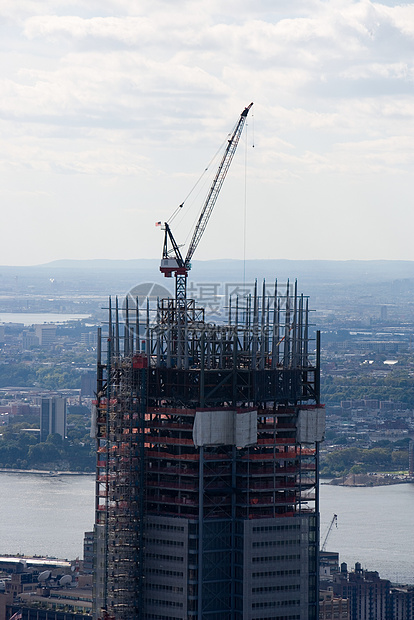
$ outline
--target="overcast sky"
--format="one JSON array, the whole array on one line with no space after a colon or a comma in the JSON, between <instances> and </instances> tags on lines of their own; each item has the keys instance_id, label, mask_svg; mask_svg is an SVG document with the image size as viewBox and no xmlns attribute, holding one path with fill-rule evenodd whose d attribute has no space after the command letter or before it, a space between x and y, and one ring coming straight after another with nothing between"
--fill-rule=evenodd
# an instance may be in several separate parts
<instances>
[{"instance_id":1,"label":"overcast sky","mask_svg":"<svg viewBox=\"0 0 414 620\"><path fill-rule=\"evenodd\" d=\"M236 123L244 107L254 101L239 147L205 234L194 258L414 259L413 175L414 153L414 3L360 0L123 0L2 0L0 7L1 92L0 101L2 235L0 249L0 265L37 264L60 258L155 258L161 255L162 233L154 222L168 219L190 190ZM195 192L173 227L178 242L183 244L205 195Z\"/></svg>"}]
</instances>

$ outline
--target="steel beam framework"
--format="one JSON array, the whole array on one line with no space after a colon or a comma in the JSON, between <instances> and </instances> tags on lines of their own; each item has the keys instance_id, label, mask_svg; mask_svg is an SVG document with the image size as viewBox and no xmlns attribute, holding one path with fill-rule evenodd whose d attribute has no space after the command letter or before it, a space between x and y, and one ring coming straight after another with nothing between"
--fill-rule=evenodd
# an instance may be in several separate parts
<instances>
[{"instance_id":1,"label":"steel beam framework","mask_svg":"<svg viewBox=\"0 0 414 620\"><path fill-rule=\"evenodd\" d=\"M107 329L99 333L96 412L97 465L96 488L96 530L106 534L95 568L96 600L95 618L102 617L102 609L117 620L147 619L145 552L146 546L146 525L152 516L185 519L191 524L195 547L189 567L187 617L202 620L223 616L232 620L242 620L243 577L242 562L243 522L253 519L274 519L312 514L318 523L317 445L301 445L297 439L298 412L319 408L319 339L316 354L310 356L310 330L308 300L288 284L282 295L275 284L273 296L259 295L257 288L252 296L229 301L228 323L224 325L206 324L203 312L192 299L186 302L184 328L182 307L177 308L174 300L159 300L154 309L148 304L144 310L129 301L124 305L125 319L120 325L118 300L110 301ZM253 409L257 412L257 443L243 448L232 445L195 447L193 437L195 414L206 409L243 412ZM311 574L317 585L317 531L313 543ZM317 599L315 595L309 605L308 618L317 618Z\"/></svg>"}]
</instances>

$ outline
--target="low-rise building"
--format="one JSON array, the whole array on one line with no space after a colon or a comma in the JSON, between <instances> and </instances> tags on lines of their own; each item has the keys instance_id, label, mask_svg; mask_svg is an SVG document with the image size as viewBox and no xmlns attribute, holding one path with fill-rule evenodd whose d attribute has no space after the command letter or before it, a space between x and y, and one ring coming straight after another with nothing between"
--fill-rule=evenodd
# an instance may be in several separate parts
<instances>
[{"instance_id":1,"label":"low-rise building","mask_svg":"<svg viewBox=\"0 0 414 620\"><path fill-rule=\"evenodd\" d=\"M348 599L345 599L340 596L335 596L332 587L325 591L320 591L319 616L319 620L350 620L350 612Z\"/></svg>"}]
</instances>

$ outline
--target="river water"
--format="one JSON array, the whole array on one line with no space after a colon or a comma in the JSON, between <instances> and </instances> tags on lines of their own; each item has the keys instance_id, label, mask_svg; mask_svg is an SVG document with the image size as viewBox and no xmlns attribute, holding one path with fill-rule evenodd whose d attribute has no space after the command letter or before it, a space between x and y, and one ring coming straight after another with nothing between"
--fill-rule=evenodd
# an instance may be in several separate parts
<instances>
[{"instance_id":1,"label":"river water","mask_svg":"<svg viewBox=\"0 0 414 620\"><path fill-rule=\"evenodd\" d=\"M414 504L414 484L409 484L364 488L341 487L321 484L321 540L323 540L334 513L338 515L338 527L331 530L326 550L340 552L340 562L347 562L350 569L358 560L367 570L377 570L381 577L401 583L414 583L414 545L413 526ZM82 557L83 533L93 528L94 512L94 475L68 475L56 476L25 473L0 473L0 555L5 554L47 555L70 559Z\"/></svg>"},{"instance_id":2,"label":"river water","mask_svg":"<svg viewBox=\"0 0 414 620\"><path fill-rule=\"evenodd\" d=\"M348 562L348 568L352 568L357 561L361 562L363 568L370 570L377 570L382 578L386 578L399 583L414 583L414 538L413 534L414 520L414 484L404 484L375 487L344 487L322 484L320 490L321 532L321 541L323 541L334 513L338 515L337 528L332 528L326 547L326 551L335 551L340 553L340 562Z\"/></svg>"},{"instance_id":3,"label":"river water","mask_svg":"<svg viewBox=\"0 0 414 620\"><path fill-rule=\"evenodd\" d=\"M70 321L81 320L85 320L89 318L90 314L79 314L57 313L30 313L20 312L22 313L14 312L8 313L3 311L0 315L0 323L13 323L22 324L25 326L30 326L36 324L50 323L61 324Z\"/></svg>"},{"instance_id":4,"label":"river water","mask_svg":"<svg viewBox=\"0 0 414 620\"><path fill-rule=\"evenodd\" d=\"M22 473L0 473L0 554L6 554L47 555L69 560L83 556L83 532L92 530L94 521L94 475L50 475Z\"/></svg>"}]
</instances>

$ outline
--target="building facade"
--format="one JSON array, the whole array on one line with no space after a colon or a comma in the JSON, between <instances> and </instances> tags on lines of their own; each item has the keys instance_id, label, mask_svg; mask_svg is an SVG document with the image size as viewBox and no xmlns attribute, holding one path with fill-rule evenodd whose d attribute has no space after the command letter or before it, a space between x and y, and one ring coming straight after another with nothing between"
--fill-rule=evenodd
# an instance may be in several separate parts
<instances>
[{"instance_id":1,"label":"building facade","mask_svg":"<svg viewBox=\"0 0 414 620\"><path fill-rule=\"evenodd\" d=\"M226 325L209 324L193 300L186 300L184 308L171 299L159 300L156 307L140 315L139 304L126 300L122 324L117 301L109 307L108 331L98 337L98 378L95 423L97 453L94 594L96 619L107 616L120 620L274 620L315 620L318 616L318 558L319 536L318 493L318 445L324 434L324 411L319 402L319 339L310 346L308 300L288 284L285 291L274 290L230 300Z\"/></svg>"},{"instance_id":2,"label":"building facade","mask_svg":"<svg viewBox=\"0 0 414 620\"><path fill-rule=\"evenodd\" d=\"M38 324L34 325L35 331L35 335L38 339L38 343L40 346L50 348L56 344L56 325L50 324Z\"/></svg>"},{"instance_id":3,"label":"building facade","mask_svg":"<svg viewBox=\"0 0 414 620\"><path fill-rule=\"evenodd\" d=\"M40 398L40 441L45 442L49 434L59 434L63 440L66 436L66 399L61 397Z\"/></svg>"},{"instance_id":4,"label":"building facade","mask_svg":"<svg viewBox=\"0 0 414 620\"><path fill-rule=\"evenodd\" d=\"M340 596L349 600L350 620L392 620L394 617L392 611L391 585L389 580L381 579L377 571L367 571L361 568L361 564L357 562L355 565L355 570L348 572L346 563L342 563L340 572L334 576L333 586L333 590L336 596Z\"/></svg>"},{"instance_id":5,"label":"building facade","mask_svg":"<svg viewBox=\"0 0 414 620\"><path fill-rule=\"evenodd\" d=\"M328 590L320 591L319 616L319 620L350 620L349 600L334 595L332 588L328 588Z\"/></svg>"}]
</instances>

